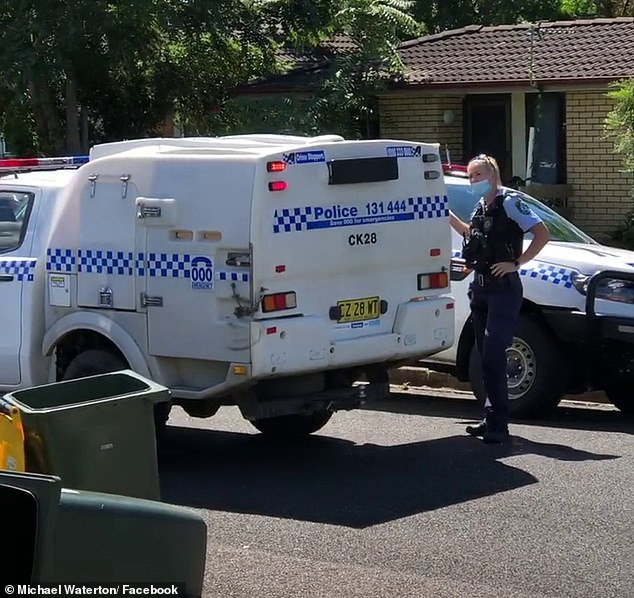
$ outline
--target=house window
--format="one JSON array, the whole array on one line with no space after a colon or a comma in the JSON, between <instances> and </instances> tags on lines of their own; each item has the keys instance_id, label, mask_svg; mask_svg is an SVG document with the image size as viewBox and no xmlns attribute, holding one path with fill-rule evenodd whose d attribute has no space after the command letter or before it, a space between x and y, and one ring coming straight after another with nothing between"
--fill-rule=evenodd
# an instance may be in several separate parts
<instances>
[{"instance_id":1,"label":"house window","mask_svg":"<svg viewBox=\"0 0 634 598\"><path fill-rule=\"evenodd\" d=\"M545 184L566 184L566 146L565 123L565 93L533 93L526 96L526 125L527 137L526 142L528 147L531 127L534 127L534 139L532 154L531 182Z\"/></svg>"}]
</instances>

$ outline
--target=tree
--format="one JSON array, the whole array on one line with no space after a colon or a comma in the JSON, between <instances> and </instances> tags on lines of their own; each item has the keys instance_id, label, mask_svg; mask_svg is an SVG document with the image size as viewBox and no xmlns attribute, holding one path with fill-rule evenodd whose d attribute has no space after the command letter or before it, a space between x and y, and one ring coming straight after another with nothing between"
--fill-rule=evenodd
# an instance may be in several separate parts
<instances>
[{"instance_id":1,"label":"tree","mask_svg":"<svg viewBox=\"0 0 634 598\"><path fill-rule=\"evenodd\" d=\"M608 95L614 102L614 107L607 115L605 123L607 134L613 138L615 152L622 156L625 170L634 177L634 79L628 79L617 82L612 85ZM634 250L634 204L622 227L617 231L615 240Z\"/></svg>"},{"instance_id":2,"label":"tree","mask_svg":"<svg viewBox=\"0 0 634 598\"><path fill-rule=\"evenodd\" d=\"M228 89L262 71L274 62L274 44L268 35L258 3L244 0L67 0L58 3L46 0L0 0L0 26L5 34L0 41L0 66L5 77L0 85L5 95L26 98L32 112L39 152L58 154L86 150L89 143L151 134L175 109L184 121L195 123L220 104ZM0 112L9 127L12 120L7 101Z\"/></svg>"},{"instance_id":3,"label":"tree","mask_svg":"<svg viewBox=\"0 0 634 598\"><path fill-rule=\"evenodd\" d=\"M416 0L413 13L414 17L425 24L429 31L433 33L463 27L469 25L494 25L571 19L587 17L609 17L634 16L634 0Z\"/></svg>"},{"instance_id":4,"label":"tree","mask_svg":"<svg viewBox=\"0 0 634 598\"><path fill-rule=\"evenodd\" d=\"M266 2L275 29L284 31L282 38L295 39L295 57L310 50L313 59L323 56L322 70L325 74L315 89L308 90L304 95L250 99L242 97L228 101L221 112L210 120L210 129L216 133L250 131L274 131L301 134L339 133L349 137L367 137L373 135L373 123L377 120L376 107L376 95L389 81L402 76L403 66L396 50L399 42L422 33L422 27L409 13L414 3L407 0L341 0L324 2Z\"/></svg>"}]
</instances>

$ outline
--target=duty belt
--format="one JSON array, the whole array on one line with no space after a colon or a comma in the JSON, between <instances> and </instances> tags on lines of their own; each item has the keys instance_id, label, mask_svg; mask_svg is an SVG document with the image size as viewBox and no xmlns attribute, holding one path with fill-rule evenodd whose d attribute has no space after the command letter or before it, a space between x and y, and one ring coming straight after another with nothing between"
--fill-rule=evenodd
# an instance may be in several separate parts
<instances>
[{"instance_id":1,"label":"duty belt","mask_svg":"<svg viewBox=\"0 0 634 598\"><path fill-rule=\"evenodd\" d=\"M501 285L501 284L509 282L515 273L510 273L505 275L501 277L497 277L490 273L485 274L474 272L474 281L477 285L482 287L493 284Z\"/></svg>"}]
</instances>

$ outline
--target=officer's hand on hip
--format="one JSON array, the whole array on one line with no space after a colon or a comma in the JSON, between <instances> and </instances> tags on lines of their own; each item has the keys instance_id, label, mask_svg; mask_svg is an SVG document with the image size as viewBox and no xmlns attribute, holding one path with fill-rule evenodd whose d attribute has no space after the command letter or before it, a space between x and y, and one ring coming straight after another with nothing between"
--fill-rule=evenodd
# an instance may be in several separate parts
<instances>
[{"instance_id":1,"label":"officer's hand on hip","mask_svg":"<svg viewBox=\"0 0 634 598\"><path fill-rule=\"evenodd\" d=\"M491 266L491 272L494 276L498 277L502 277L510 273L518 271L519 267L513 262L499 262Z\"/></svg>"}]
</instances>

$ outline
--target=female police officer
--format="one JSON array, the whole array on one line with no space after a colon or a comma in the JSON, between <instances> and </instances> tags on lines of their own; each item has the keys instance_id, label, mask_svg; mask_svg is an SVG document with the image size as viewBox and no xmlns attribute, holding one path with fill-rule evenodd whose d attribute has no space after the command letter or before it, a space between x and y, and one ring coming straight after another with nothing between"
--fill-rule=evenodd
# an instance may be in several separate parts
<instances>
[{"instance_id":1,"label":"female police officer","mask_svg":"<svg viewBox=\"0 0 634 598\"><path fill-rule=\"evenodd\" d=\"M472 214L470 223L465 223L450 211L450 224L464 238L463 255L468 267L474 269L474 279L469 288L469 296L476 346L481 356L483 380L487 393L484 420L477 425L467 427L467 434L481 436L486 443L504 443L510 439L508 428L508 392L506 368L506 350L512 340L518 322L523 292L518 272L521 265L533 259L549 240L549 232L541 220L515 191L502 187L498 165L494 158L481 154L472 159L466 168L474 195L480 198ZM529 231L534 235L530 243L523 251L523 234Z\"/></svg>"}]
</instances>

